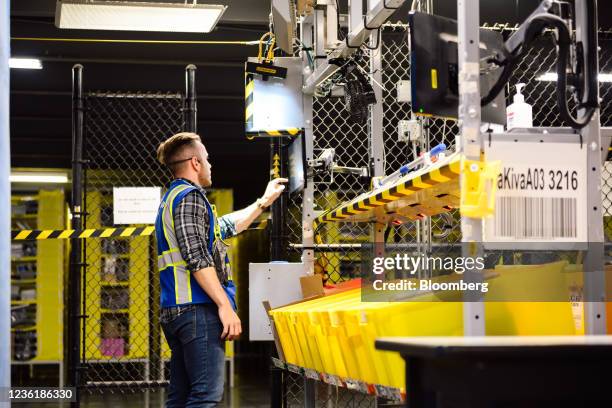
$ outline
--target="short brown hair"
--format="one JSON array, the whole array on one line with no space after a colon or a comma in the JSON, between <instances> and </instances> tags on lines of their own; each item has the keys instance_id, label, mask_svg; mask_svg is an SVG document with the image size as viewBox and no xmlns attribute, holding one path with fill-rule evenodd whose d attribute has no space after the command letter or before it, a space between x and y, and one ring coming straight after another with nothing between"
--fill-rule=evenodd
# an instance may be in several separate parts
<instances>
[{"instance_id":1,"label":"short brown hair","mask_svg":"<svg viewBox=\"0 0 612 408\"><path fill-rule=\"evenodd\" d=\"M201 141L200 136L195 133L189 132L182 132L172 136L160 144L157 150L157 158L160 163L167 166L174 172L174 162L177 160L183 159L182 154L189 148L196 148L196 143Z\"/></svg>"}]
</instances>

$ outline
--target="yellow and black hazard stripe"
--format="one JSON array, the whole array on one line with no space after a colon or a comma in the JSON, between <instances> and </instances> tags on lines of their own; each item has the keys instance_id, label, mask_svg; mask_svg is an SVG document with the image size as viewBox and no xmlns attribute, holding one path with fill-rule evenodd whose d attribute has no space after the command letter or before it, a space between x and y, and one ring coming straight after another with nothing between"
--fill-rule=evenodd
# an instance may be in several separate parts
<instances>
[{"instance_id":1,"label":"yellow and black hazard stripe","mask_svg":"<svg viewBox=\"0 0 612 408\"><path fill-rule=\"evenodd\" d=\"M68 229L69 230L15 230L11 231L11 239L17 241L30 241L56 239L68 239L77 238L81 239L90 238L105 238L128 237L151 236L156 229L152 226L146 227L131 227L115 228L93 229L87 229L80 231ZM249 226L249 229L266 229L269 220L265 219L260 221L254 222Z\"/></svg>"},{"instance_id":2,"label":"yellow and black hazard stripe","mask_svg":"<svg viewBox=\"0 0 612 408\"><path fill-rule=\"evenodd\" d=\"M245 119L246 129L251 129L253 125L253 117L254 87L255 83L253 74L249 73L245 73Z\"/></svg>"},{"instance_id":3,"label":"yellow and black hazard stripe","mask_svg":"<svg viewBox=\"0 0 612 408\"><path fill-rule=\"evenodd\" d=\"M134 227L116 228L94 229L86 229L81 231L73 230L12 230L10 239L20 241L29 241L55 239L88 238L104 238L127 237L149 236L155 231L152 225L147 227Z\"/></svg>"},{"instance_id":4,"label":"yellow and black hazard stripe","mask_svg":"<svg viewBox=\"0 0 612 408\"><path fill-rule=\"evenodd\" d=\"M247 131L246 135L249 140L251 140L257 137L260 138L285 137L295 137L303 131L299 128L287 128L289 129L277 130L271 130L251 131Z\"/></svg>"},{"instance_id":5,"label":"yellow and black hazard stripe","mask_svg":"<svg viewBox=\"0 0 612 408\"><path fill-rule=\"evenodd\" d=\"M344 204L337 208L329 211L318 217L317 222L323 222L342 221L352 216L367 212L391 202L444 182L457 178L460 173L461 164L460 160L456 160L448 164L432 170L420 176L415 177L393 186L388 189L366 196L354 202Z\"/></svg>"}]
</instances>

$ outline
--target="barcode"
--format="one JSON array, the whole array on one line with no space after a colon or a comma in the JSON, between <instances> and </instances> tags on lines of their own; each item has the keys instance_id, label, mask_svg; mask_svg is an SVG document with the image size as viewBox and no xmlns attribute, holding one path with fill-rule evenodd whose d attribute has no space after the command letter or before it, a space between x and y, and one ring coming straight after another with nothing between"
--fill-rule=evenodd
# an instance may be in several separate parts
<instances>
[{"instance_id":1,"label":"barcode","mask_svg":"<svg viewBox=\"0 0 612 408\"><path fill-rule=\"evenodd\" d=\"M540 239L577 238L577 201L575 197L570 198L550 197L498 197L495 215L495 236L500 237L506 237L516 239Z\"/></svg>"}]
</instances>

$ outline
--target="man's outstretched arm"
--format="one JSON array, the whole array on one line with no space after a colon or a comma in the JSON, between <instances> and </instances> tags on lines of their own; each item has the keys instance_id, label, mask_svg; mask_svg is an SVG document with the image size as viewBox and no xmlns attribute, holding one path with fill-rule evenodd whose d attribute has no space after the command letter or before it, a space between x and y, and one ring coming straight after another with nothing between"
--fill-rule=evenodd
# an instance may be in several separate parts
<instances>
[{"instance_id":1,"label":"man's outstretched arm","mask_svg":"<svg viewBox=\"0 0 612 408\"><path fill-rule=\"evenodd\" d=\"M231 220L235 226L235 233L237 234L247 229L256 218L279 197L285 188L284 183L288 182L288 179L284 178L277 178L269 182L262 197L260 198L254 203L242 209L226 215L220 218ZM223 234L227 236L232 234Z\"/></svg>"}]
</instances>

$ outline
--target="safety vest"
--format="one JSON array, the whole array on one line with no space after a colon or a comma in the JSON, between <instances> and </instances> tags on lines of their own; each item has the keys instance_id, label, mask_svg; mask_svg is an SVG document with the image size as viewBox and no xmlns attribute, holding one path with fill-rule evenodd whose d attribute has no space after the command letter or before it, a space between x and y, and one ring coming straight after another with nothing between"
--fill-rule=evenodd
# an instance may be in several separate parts
<instances>
[{"instance_id":1,"label":"safety vest","mask_svg":"<svg viewBox=\"0 0 612 408\"><path fill-rule=\"evenodd\" d=\"M216 210L208 201L205 195L196 187L183 180L174 180L163 197L158 212L155 226L158 254L158 267L160 276L161 308L180 305L204 303L214 303L197 282L191 272L187 269L187 265L181 254L175 232L174 225L174 213L178 205L185 196L194 190L201 194L204 199L209 216L209 234L207 241L209 253L216 259L214 252L216 240L222 240L220 229L217 219ZM235 296L235 286L230 275L228 282L222 285L234 309L236 309ZM227 255L223 261L227 263L226 267L229 268L229 259Z\"/></svg>"}]
</instances>

